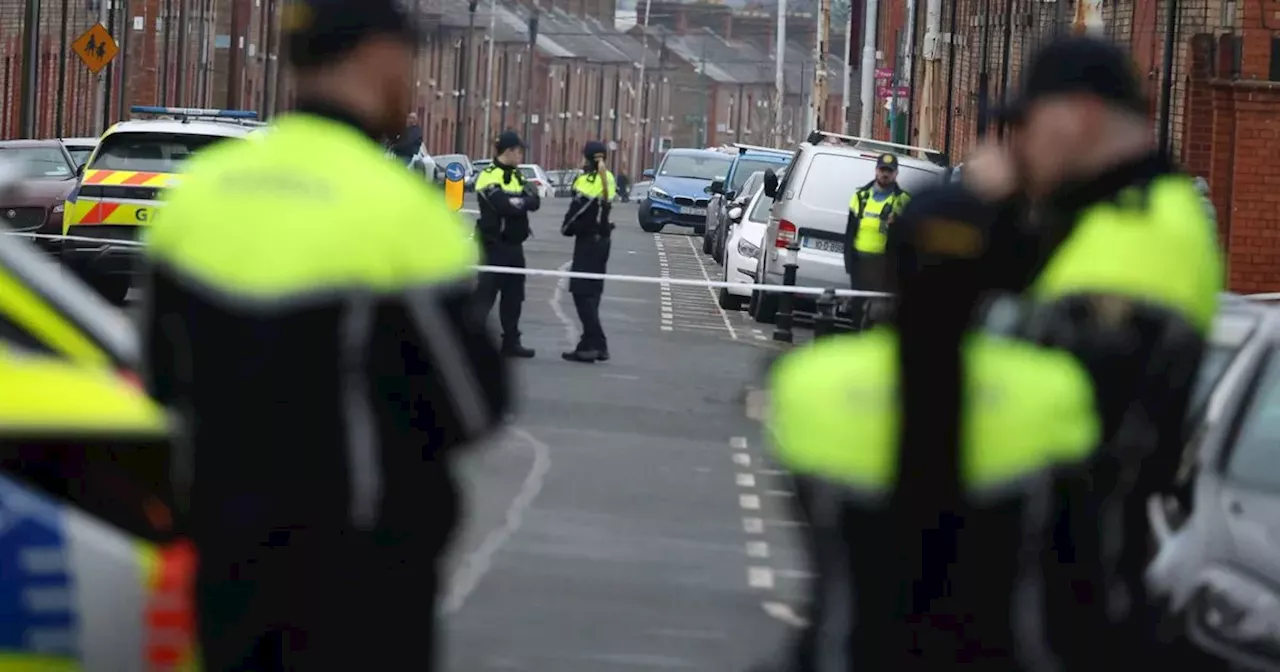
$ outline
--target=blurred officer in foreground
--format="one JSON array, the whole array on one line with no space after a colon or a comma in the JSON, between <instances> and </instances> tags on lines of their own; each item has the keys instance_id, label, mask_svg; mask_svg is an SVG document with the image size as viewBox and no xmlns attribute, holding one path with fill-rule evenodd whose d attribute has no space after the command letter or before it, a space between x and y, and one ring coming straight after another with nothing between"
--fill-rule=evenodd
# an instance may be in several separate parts
<instances>
[{"instance_id":1,"label":"blurred officer in foreground","mask_svg":"<svg viewBox=\"0 0 1280 672\"><path fill-rule=\"evenodd\" d=\"M477 176L475 183L479 213L476 223L486 265L526 268L523 243L531 234L528 214L537 211L541 204L536 186L528 183L517 167L522 162L524 145L516 132L508 130L499 135L495 142L494 161ZM519 324L525 292L525 275L501 273L481 273L477 295L478 305L486 319L500 293L499 314L502 331L502 354L508 357L531 358L536 352L522 344Z\"/></svg>"},{"instance_id":2,"label":"blurred officer in foreground","mask_svg":"<svg viewBox=\"0 0 1280 672\"><path fill-rule=\"evenodd\" d=\"M1002 213L996 217L1002 243L991 264L1010 271L1001 284L1027 293L1033 302L1020 332L1025 336L1072 351L1090 371L1105 412L1104 449L1094 474L1109 513L1123 520L1112 601L1119 620L1150 638L1158 614L1146 597L1141 575L1149 559L1147 499L1172 487L1184 451L1186 409L1222 285L1223 268L1217 241L1195 183L1151 144L1153 133L1140 83L1126 54L1111 44L1093 38L1073 37L1047 45L1031 63L1019 98L1000 113L1014 126L1012 147L986 147L965 163L962 180ZM1034 227L1027 226L1027 202Z\"/></svg>"},{"instance_id":3,"label":"blurred officer in foreground","mask_svg":"<svg viewBox=\"0 0 1280 672\"><path fill-rule=\"evenodd\" d=\"M156 398L183 414L185 452L176 470L180 487L190 482L189 528L200 556L197 592L203 670L434 669L434 606L439 589L439 562L459 518L459 497L451 465L454 452L493 433L509 404L507 374L495 344L476 315L469 289L478 255L468 230L435 191L386 156L375 140L399 129L408 110L418 30L393 0L306 0L287 3L281 20L297 86L297 110L278 119L259 141L222 143L193 158L149 237L150 293L144 321L150 388Z\"/></svg>"},{"instance_id":4,"label":"blurred officer in foreground","mask_svg":"<svg viewBox=\"0 0 1280 672\"><path fill-rule=\"evenodd\" d=\"M1022 341L979 335L969 325L988 282L983 265L986 232L968 222L980 220L983 206L962 188L950 184L918 194L888 233L888 261L898 298L893 325L818 341L782 356L772 372L770 430L778 460L796 475L815 479L813 534L823 536L827 552L814 560L819 576L812 590L827 594L814 636L791 670L860 670L890 672L954 670L1003 672L1055 669L1047 641L1059 622L1085 641L1103 619L1092 590L1101 583L1097 562L1097 520L1089 517L1086 498L1064 496L1082 487L1081 466L1098 446L1100 428L1089 378L1070 355ZM1048 540L1055 525L1068 529L1052 553ZM1064 653L1087 657L1098 648L1081 646Z\"/></svg>"},{"instance_id":5,"label":"blurred officer in foreground","mask_svg":"<svg viewBox=\"0 0 1280 672\"><path fill-rule=\"evenodd\" d=\"M897 184L898 160L894 154L885 153L878 156L875 179L856 190L850 200L845 240L845 268L851 279L851 288L875 291L881 289L888 274L883 261L887 233L895 218L910 200L910 195ZM864 308L869 302L854 300L852 308L866 312Z\"/></svg>"},{"instance_id":6,"label":"blurred officer in foreground","mask_svg":"<svg viewBox=\"0 0 1280 672\"><path fill-rule=\"evenodd\" d=\"M611 244L611 233L614 227L610 220L611 202L616 190L614 176L605 166L606 147L601 141L587 142L583 151L585 162L583 172L575 178L572 188L572 199L561 228L562 235L575 237L571 272L606 273ZM582 334L579 342L573 351L561 354L564 360L589 363L610 359L607 341L600 320L599 312L604 281L574 278L568 283L582 327Z\"/></svg>"}]
</instances>

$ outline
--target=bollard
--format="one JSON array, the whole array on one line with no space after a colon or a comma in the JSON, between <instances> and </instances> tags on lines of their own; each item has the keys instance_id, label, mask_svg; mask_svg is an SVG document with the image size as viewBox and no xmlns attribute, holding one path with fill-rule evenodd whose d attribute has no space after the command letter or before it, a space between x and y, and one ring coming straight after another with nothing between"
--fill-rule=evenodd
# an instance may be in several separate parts
<instances>
[{"instance_id":1,"label":"bollard","mask_svg":"<svg viewBox=\"0 0 1280 672\"><path fill-rule=\"evenodd\" d=\"M793 320L793 295L788 292L781 292L779 298L778 311L776 315L775 329L772 335L773 340L786 343L793 342L792 324ZM796 256L799 246L794 243L787 248L789 253L787 262L784 266L783 286L795 286L797 269Z\"/></svg>"},{"instance_id":2,"label":"bollard","mask_svg":"<svg viewBox=\"0 0 1280 672\"><path fill-rule=\"evenodd\" d=\"M835 313L837 301L834 289L827 289L817 298L814 322L814 339L830 335L834 332L835 324Z\"/></svg>"}]
</instances>

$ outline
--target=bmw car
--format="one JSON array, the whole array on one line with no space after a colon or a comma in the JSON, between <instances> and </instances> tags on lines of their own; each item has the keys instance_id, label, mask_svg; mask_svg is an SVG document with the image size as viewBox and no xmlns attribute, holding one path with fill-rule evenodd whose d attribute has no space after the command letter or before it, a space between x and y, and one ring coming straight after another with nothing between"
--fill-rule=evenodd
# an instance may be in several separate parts
<instances>
[{"instance_id":1,"label":"bmw car","mask_svg":"<svg viewBox=\"0 0 1280 672\"><path fill-rule=\"evenodd\" d=\"M710 186L715 180L724 180L735 156L718 151L698 149L672 149L666 154L658 168L645 198L640 201L638 211L639 224L644 231L652 233L661 232L666 225L691 228L700 235L705 229L707 210L711 195Z\"/></svg>"}]
</instances>

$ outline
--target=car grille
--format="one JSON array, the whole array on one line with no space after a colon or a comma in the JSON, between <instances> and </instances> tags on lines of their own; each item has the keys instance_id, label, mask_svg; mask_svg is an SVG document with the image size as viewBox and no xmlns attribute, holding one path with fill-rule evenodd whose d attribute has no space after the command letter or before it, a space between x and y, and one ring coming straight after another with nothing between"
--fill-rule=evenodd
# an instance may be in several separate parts
<instances>
[{"instance_id":1,"label":"car grille","mask_svg":"<svg viewBox=\"0 0 1280 672\"><path fill-rule=\"evenodd\" d=\"M27 231L39 229L44 224L47 213L46 208L36 207L20 207L6 208L0 205L0 220L12 229L20 231Z\"/></svg>"},{"instance_id":2,"label":"car grille","mask_svg":"<svg viewBox=\"0 0 1280 672\"><path fill-rule=\"evenodd\" d=\"M678 196L673 199L677 205L695 207L707 207L709 203L709 199L702 198L696 199L690 197Z\"/></svg>"},{"instance_id":3,"label":"car grille","mask_svg":"<svg viewBox=\"0 0 1280 672\"><path fill-rule=\"evenodd\" d=\"M147 200L152 201L158 199L159 189L152 187L114 186L107 186L87 185L80 188L79 197L89 198Z\"/></svg>"}]
</instances>

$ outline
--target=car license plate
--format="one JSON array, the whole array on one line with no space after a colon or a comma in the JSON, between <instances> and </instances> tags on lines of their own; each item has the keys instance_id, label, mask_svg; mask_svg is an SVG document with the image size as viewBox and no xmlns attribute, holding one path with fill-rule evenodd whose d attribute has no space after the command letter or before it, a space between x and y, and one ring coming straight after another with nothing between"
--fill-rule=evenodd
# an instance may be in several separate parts
<instances>
[{"instance_id":1,"label":"car license plate","mask_svg":"<svg viewBox=\"0 0 1280 672\"><path fill-rule=\"evenodd\" d=\"M842 254L844 251L844 243L841 241L836 241L824 239L810 238L807 237L802 240L802 247L822 251Z\"/></svg>"},{"instance_id":2,"label":"car license plate","mask_svg":"<svg viewBox=\"0 0 1280 672\"><path fill-rule=\"evenodd\" d=\"M707 212L706 208L681 207L679 211L682 215L705 216Z\"/></svg>"}]
</instances>

